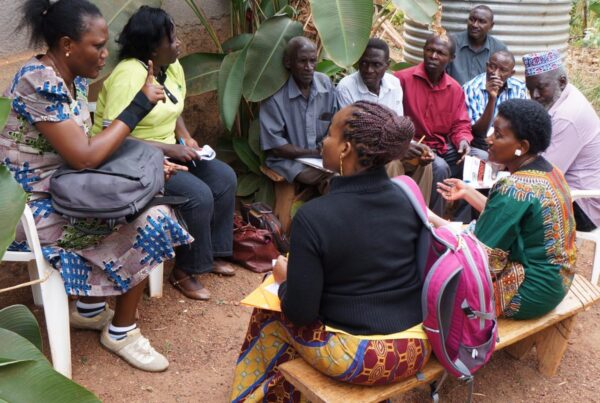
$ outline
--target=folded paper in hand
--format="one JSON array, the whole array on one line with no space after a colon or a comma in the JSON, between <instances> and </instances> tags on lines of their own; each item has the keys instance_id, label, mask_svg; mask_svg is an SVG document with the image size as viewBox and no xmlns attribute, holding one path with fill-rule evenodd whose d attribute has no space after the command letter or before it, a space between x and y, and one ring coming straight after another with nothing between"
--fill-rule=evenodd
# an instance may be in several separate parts
<instances>
[{"instance_id":1,"label":"folded paper in hand","mask_svg":"<svg viewBox=\"0 0 600 403\"><path fill-rule=\"evenodd\" d=\"M216 152L208 145L204 145L200 150L196 150L196 151L198 155L201 160L211 160L215 158L216 156Z\"/></svg>"},{"instance_id":2,"label":"folded paper in hand","mask_svg":"<svg viewBox=\"0 0 600 403\"><path fill-rule=\"evenodd\" d=\"M490 188L500 179L510 175L509 171L499 171L491 164L472 156L467 155L464 160L463 175L463 181L479 189L485 189Z\"/></svg>"},{"instance_id":3,"label":"folded paper in hand","mask_svg":"<svg viewBox=\"0 0 600 403\"><path fill-rule=\"evenodd\" d=\"M281 307L278 293L279 285L274 280L273 275L269 275L260 285L240 302L242 305L264 309L281 312Z\"/></svg>"}]
</instances>

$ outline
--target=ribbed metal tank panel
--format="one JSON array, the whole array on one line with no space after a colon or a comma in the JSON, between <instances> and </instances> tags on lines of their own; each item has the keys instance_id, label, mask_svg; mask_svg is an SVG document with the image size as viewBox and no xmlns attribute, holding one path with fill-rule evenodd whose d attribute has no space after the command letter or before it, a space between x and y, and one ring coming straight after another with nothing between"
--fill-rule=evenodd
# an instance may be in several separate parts
<instances>
[{"instance_id":1,"label":"ribbed metal tank panel","mask_svg":"<svg viewBox=\"0 0 600 403\"><path fill-rule=\"evenodd\" d=\"M566 54L569 31L571 0L534 0L522 1L516 0L494 1L463 1L443 0L442 25L450 32L457 32L465 30L469 10L476 5L483 4L488 6L494 11L495 25L491 33L506 44L517 60L517 75L522 78L523 74L522 56L527 53L556 48L564 55ZM404 54L406 61L415 64L422 61L422 48L427 37L430 33L425 26L408 19L405 23L405 31L404 35L406 43Z\"/></svg>"}]
</instances>

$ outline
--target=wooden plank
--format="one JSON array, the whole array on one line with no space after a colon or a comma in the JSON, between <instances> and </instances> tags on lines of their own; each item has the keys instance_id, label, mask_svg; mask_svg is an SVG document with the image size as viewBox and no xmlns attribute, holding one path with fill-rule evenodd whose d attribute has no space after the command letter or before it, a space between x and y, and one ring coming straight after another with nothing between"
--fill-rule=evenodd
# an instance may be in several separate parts
<instances>
[{"instance_id":1,"label":"wooden plank","mask_svg":"<svg viewBox=\"0 0 600 403\"><path fill-rule=\"evenodd\" d=\"M511 356L516 359L520 359L524 357L533 347L535 343L535 339L536 335L532 335L513 344L505 346L504 350Z\"/></svg>"},{"instance_id":2,"label":"wooden plank","mask_svg":"<svg viewBox=\"0 0 600 403\"><path fill-rule=\"evenodd\" d=\"M547 376L554 376L556 372L568 345L568 341L574 322L575 316L570 317L544 330L536 335L536 348L538 360L538 368L541 373Z\"/></svg>"},{"instance_id":3,"label":"wooden plank","mask_svg":"<svg viewBox=\"0 0 600 403\"><path fill-rule=\"evenodd\" d=\"M575 286L577 290L583 294L582 302L585 308L590 305L594 302L600 299L600 287L591 283L586 279L576 274L571 287Z\"/></svg>"},{"instance_id":4,"label":"wooden plank","mask_svg":"<svg viewBox=\"0 0 600 403\"><path fill-rule=\"evenodd\" d=\"M499 333L500 341L495 349L501 349L509 345L513 344L534 334L545 328L561 321L566 318L574 315L583 310L583 305L579 299L570 291L563 301L553 310L546 315L540 318L527 320L521 320L517 321L509 319L499 319Z\"/></svg>"},{"instance_id":5,"label":"wooden plank","mask_svg":"<svg viewBox=\"0 0 600 403\"><path fill-rule=\"evenodd\" d=\"M536 345L540 372L551 377L556 371L568 344L568 339L573 326L574 316L590 304L600 299L600 287L595 286L579 275L575 275L571 289L563 301L553 310L542 318L519 321L507 319L499 319L499 333L500 341L496 347L496 351L505 348L510 355L520 358ZM339 382L317 371L300 358L283 364L279 367L286 379L299 390L306 398L315 403L322 402L335 402L342 401L346 403L378 402L406 392L416 387L428 385L442 374L443 368L433 356L422 372L423 380L417 380L415 376L396 384L366 387Z\"/></svg>"},{"instance_id":6,"label":"wooden plank","mask_svg":"<svg viewBox=\"0 0 600 403\"><path fill-rule=\"evenodd\" d=\"M582 305L586 304L588 300L587 292L582 284L582 280L580 276L575 276L572 283L570 288L570 292L577 296L577 298L581 301Z\"/></svg>"},{"instance_id":7,"label":"wooden plank","mask_svg":"<svg viewBox=\"0 0 600 403\"><path fill-rule=\"evenodd\" d=\"M302 359L298 359L281 364L279 368L286 379L293 385L309 400L314 403L329 402L360 403L379 402L421 386L425 386L443 374L443 368L433 356L422 371L423 379L419 380L414 376L396 384L367 387L340 382L320 373Z\"/></svg>"}]
</instances>

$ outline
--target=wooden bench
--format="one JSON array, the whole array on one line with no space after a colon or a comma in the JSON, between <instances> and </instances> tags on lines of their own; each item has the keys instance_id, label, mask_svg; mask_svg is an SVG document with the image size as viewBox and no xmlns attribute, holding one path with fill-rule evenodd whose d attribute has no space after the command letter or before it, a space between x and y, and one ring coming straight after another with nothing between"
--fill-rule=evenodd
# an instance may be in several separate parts
<instances>
[{"instance_id":1,"label":"wooden bench","mask_svg":"<svg viewBox=\"0 0 600 403\"><path fill-rule=\"evenodd\" d=\"M499 319L499 333L500 341L497 345L496 350L504 349L512 356L518 359L524 356L532 347L536 346L539 372L549 377L555 374L568 344L568 340L574 323L575 316L600 299L600 288L579 275L576 275L570 290L564 300L552 311L543 317L531 320L517 321L506 319ZM419 379L415 376L395 384L369 387L342 383L322 374L310 366L302 358L283 363L279 368L285 378L301 392L306 398L314 403L321 402L332 402L359 403L378 402L406 392L416 387L426 386L443 374L443 368L433 356L419 375Z\"/></svg>"}]
</instances>

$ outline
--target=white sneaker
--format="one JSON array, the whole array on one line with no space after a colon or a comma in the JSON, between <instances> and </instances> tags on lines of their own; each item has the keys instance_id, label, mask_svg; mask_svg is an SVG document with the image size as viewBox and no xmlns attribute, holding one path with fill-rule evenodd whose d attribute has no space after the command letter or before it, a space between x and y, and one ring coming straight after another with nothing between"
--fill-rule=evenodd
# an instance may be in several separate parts
<instances>
[{"instance_id":1,"label":"white sneaker","mask_svg":"<svg viewBox=\"0 0 600 403\"><path fill-rule=\"evenodd\" d=\"M128 332L126 337L120 340L115 340L110 337L107 326L102 330L100 341L102 345L110 351L118 355L134 367L145 371L154 372L160 372L165 370L169 367L169 362L164 356L153 349L148 340L143 336L138 328Z\"/></svg>"},{"instance_id":2,"label":"white sneaker","mask_svg":"<svg viewBox=\"0 0 600 403\"><path fill-rule=\"evenodd\" d=\"M114 311L106 305L104 311L94 317L88 318L81 315L78 312L75 304L72 304L70 312L70 323L71 327L79 329L96 330L100 331L101 330L110 323L114 315Z\"/></svg>"}]
</instances>

